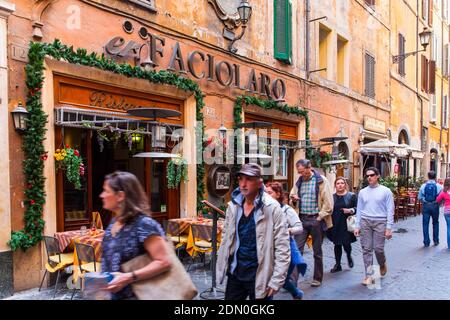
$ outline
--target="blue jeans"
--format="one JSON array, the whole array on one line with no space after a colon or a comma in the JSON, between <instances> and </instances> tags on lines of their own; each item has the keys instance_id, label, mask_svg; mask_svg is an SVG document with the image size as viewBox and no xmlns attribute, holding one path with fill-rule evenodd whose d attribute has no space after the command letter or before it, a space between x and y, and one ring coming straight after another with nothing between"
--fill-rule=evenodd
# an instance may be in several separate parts
<instances>
[{"instance_id":1,"label":"blue jeans","mask_svg":"<svg viewBox=\"0 0 450 320\"><path fill-rule=\"evenodd\" d=\"M447 227L447 243L449 250L450 248L450 214L445 214L444 216L446 221Z\"/></svg>"},{"instance_id":2,"label":"blue jeans","mask_svg":"<svg viewBox=\"0 0 450 320\"><path fill-rule=\"evenodd\" d=\"M303 295L303 291L299 290L293 280L290 278L293 271L296 266L294 265L296 264L291 263L289 267L288 272L285 283L283 287L285 289L294 297L304 296Z\"/></svg>"},{"instance_id":3,"label":"blue jeans","mask_svg":"<svg viewBox=\"0 0 450 320\"><path fill-rule=\"evenodd\" d=\"M430 245L429 227L430 217L434 221L432 222L433 228L433 240L435 244L439 242L439 205L436 203L424 203L423 208L423 231L424 243L425 247Z\"/></svg>"}]
</instances>

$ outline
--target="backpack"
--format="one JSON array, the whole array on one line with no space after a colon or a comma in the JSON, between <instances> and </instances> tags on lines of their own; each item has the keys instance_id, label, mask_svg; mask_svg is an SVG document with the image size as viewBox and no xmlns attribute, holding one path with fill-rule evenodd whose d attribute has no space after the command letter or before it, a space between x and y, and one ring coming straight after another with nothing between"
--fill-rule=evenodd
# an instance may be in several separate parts
<instances>
[{"instance_id":1,"label":"backpack","mask_svg":"<svg viewBox=\"0 0 450 320\"><path fill-rule=\"evenodd\" d=\"M436 184L432 183L428 183L425 185L424 194L425 198L424 196L426 202L435 202L437 197L437 188Z\"/></svg>"}]
</instances>

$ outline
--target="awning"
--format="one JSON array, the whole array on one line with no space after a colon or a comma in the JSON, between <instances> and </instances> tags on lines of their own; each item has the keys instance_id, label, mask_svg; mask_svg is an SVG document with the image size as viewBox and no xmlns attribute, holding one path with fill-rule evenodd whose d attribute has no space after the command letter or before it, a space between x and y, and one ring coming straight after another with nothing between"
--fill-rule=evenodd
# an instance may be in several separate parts
<instances>
[{"instance_id":1,"label":"awning","mask_svg":"<svg viewBox=\"0 0 450 320\"><path fill-rule=\"evenodd\" d=\"M407 149L402 145L400 145L387 139L382 139L365 144L361 146L359 152L363 154L389 154L398 157L408 157L409 154Z\"/></svg>"},{"instance_id":2,"label":"awning","mask_svg":"<svg viewBox=\"0 0 450 320\"><path fill-rule=\"evenodd\" d=\"M104 130L107 126L119 132L138 132L141 134L150 135L152 131L152 126L156 124L173 129L180 128L184 127L180 125L161 123L161 122L141 120L123 113L77 108L70 106L63 106L55 108L55 125L66 127L70 127L97 130Z\"/></svg>"}]
</instances>

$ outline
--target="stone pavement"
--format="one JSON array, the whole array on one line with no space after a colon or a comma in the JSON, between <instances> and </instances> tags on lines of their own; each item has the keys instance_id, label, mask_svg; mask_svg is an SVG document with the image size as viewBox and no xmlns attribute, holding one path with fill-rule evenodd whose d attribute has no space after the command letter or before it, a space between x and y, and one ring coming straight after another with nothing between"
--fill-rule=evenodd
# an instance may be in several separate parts
<instances>
[{"instance_id":1,"label":"stone pavement","mask_svg":"<svg viewBox=\"0 0 450 320\"><path fill-rule=\"evenodd\" d=\"M450 300L450 274L448 266L450 265L450 249L447 249L445 220L441 216L440 223L440 245L424 248L422 244L422 237L421 216L401 220L394 225L394 238L386 243L386 251L388 267L388 273L385 278L381 279L380 288L369 289L361 284L364 274L364 270L361 249L359 241L353 244L353 259L355 265L353 269L349 269L346 263L345 252L342 259L343 271L332 275L329 271L334 265L333 244L326 239L323 246L324 258L324 277L322 286L318 288L313 288L307 283L312 280L313 261L312 250L305 249L305 258L308 264L308 269L305 277L299 279L299 286L305 293L304 300L328 300L332 299L343 300L390 299L429 299L434 300L441 299ZM200 293L211 286L211 273L203 267L203 263L196 263L191 268L190 274ZM51 288L40 291L34 289L18 293L7 299L16 300L43 300L52 299L53 291ZM59 290L55 299L62 300L70 299L72 293L67 289ZM282 290L275 296L275 300L290 300L291 296L286 291ZM81 295L77 293L74 299L82 299Z\"/></svg>"}]
</instances>

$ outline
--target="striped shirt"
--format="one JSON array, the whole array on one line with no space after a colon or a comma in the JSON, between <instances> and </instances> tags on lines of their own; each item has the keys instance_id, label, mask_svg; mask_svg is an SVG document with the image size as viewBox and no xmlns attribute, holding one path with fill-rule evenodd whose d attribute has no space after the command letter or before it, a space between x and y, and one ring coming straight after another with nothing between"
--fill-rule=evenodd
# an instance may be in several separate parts
<instances>
[{"instance_id":1,"label":"striped shirt","mask_svg":"<svg viewBox=\"0 0 450 320\"><path fill-rule=\"evenodd\" d=\"M301 205L300 213L308 215L315 215L319 213L318 202L316 196L316 177L313 175L310 180L304 181L301 185L300 191Z\"/></svg>"}]
</instances>

